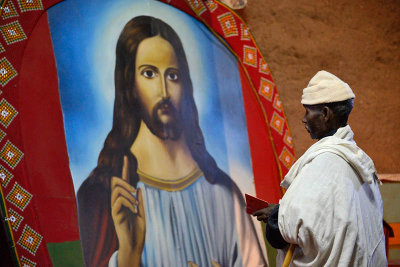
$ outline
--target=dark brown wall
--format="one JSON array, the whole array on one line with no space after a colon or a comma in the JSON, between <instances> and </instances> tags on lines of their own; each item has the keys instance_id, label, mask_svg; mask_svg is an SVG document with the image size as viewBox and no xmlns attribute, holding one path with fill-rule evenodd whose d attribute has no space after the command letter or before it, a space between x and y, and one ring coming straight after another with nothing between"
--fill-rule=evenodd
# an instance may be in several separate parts
<instances>
[{"instance_id":1,"label":"dark brown wall","mask_svg":"<svg viewBox=\"0 0 400 267\"><path fill-rule=\"evenodd\" d=\"M349 122L355 133L355 141L373 158L379 173L400 173L400 20L400 0L383 1L373 0L249 0L247 7L238 12L248 24L271 70L282 99L290 128L294 139L296 154L298 158L312 143L301 122L304 112L300 101L302 90L317 71L324 69L336 75L350 85L356 95L355 106Z\"/></svg>"}]
</instances>

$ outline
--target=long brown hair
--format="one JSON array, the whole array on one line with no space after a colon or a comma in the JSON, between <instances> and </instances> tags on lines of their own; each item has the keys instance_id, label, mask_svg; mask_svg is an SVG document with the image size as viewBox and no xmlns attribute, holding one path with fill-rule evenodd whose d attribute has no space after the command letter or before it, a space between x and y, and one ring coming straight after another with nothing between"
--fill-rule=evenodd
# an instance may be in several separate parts
<instances>
[{"instance_id":1,"label":"long brown hair","mask_svg":"<svg viewBox=\"0 0 400 267\"><path fill-rule=\"evenodd\" d=\"M181 41L175 31L168 25L162 21L153 17L147 16L139 16L132 19L126 24L119 37L116 50L115 85L115 97L113 119L113 126L104 143L104 147L100 153L98 160L98 164L89 177L96 177L104 185L109 188L110 177L115 176L121 177L123 158L126 154L129 160L130 183L136 187L138 176L136 172L137 168L137 161L134 155L130 152L130 148L137 136L141 120L140 111L140 103L134 96L134 85L136 52L140 42L147 38L159 36L168 41L172 46L177 56L183 87L183 96L181 114L186 141L190 150L192 156L205 175L206 179L211 183L215 182L217 178L224 180L229 177L217 167L215 161L207 151L205 147L204 139L198 121L198 115L193 96L193 89L190 77L188 65Z\"/></svg>"}]
</instances>

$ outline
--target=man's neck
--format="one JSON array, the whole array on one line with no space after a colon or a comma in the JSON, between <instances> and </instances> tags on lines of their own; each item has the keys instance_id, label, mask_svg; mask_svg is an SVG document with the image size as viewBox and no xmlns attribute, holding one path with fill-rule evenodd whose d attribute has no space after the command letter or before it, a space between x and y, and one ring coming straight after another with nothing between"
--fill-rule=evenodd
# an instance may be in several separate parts
<instances>
[{"instance_id":1,"label":"man's neck","mask_svg":"<svg viewBox=\"0 0 400 267\"><path fill-rule=\"evenodd\" d=\"M322 137L317 140L320 140L324 138L329 136L333 136L337 131L339 129L334 129L328 132Z\"/></svg>"},{"instance_id":2,"label":"man's neck","mask_svg":"<svg viewBox=\"0 0 400 267\"><path fill-rule=\"evenodd\" d=\"M138 169L149 175L163 179L170 180L175 180L184 176L191 172L197 165L193 159L187 145L183 133L178 140L163 140L153 134L142 120L138 135L131 147L131 151L137 159L138 163Z\"/></svg>"}]
</instances>

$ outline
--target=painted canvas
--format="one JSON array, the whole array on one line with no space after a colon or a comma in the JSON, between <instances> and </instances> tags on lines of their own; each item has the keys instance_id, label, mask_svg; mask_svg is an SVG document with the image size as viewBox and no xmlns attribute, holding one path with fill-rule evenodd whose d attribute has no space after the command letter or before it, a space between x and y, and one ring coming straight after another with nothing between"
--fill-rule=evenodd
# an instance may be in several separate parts
<instances>
[{"instance_id":1,"label":"painted canvas","mask_svg":"<svg viewBox=\"0 0 400 267\"><path fill-rule=\"evenodd\" d=\"M78 1L65 1L49 11L50 27L56 58L71 171L78 198L79 224L85 260L88 266L111 264L120 265L124 262L136 262L146 266L185 266L192 263L198 266L210 266L213 262L222 266L248 266L265 265L264 253L254 224L245 212L241 191L255 193L239 72L237 60L206 27L183 12L159 2L151 1L116 1L112 3L95 2L85 5ZM70 20L72 12L85 15ZM68 40L69 50L65 51L65 40Z\"/></svg>"},{"instance_id":2,"label":"painted canvas","mask_svg":"<svg viewBox=\"0 0 400 267\"><path fill-rule=\"evenodd\" d=\"M105 266L268 266L267 253L260 223L247 214L244 199L245 193L275 202L281 195L279 182L294 160L292 143L280 100L268 67L244 22L227 7L217 1L185 1L125 0L106 1L92 0L36 1L36 6L23 15L24 4L18 3L21 15L20 28L11 23L5 25L15 31L25 29L25 37L7 45L7 62L19 76L1 76L7 97L0 104L19 111L17 128L8 127L4 149L20 156L13 167L3 169L5 174L15 178L1 195L24 192L27 208L24 213L6 208L11 199L1 202L5 213L23 215L24 228L9 228L10 238L20 238L14 253L16 261L58 265L75 259L74 265Z\"/></svg>"}]
</instances>

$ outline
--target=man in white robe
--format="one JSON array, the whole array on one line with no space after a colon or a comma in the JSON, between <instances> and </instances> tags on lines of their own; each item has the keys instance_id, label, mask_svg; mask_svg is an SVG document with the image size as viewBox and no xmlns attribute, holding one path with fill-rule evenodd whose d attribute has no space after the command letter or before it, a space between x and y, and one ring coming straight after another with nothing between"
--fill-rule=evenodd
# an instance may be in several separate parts
<instances>
[{"instance_id":1,"label":"man in white robe","mask_svg":"<svg viewBox=\"0 0 400 267\"><path fill-rule=\"evenodd\" d=\"M373 162L367 154L359 148L353 139L353 133L347 121L353 105L354 94L348 85L335 76L325 71L319 71L310 81L308 86L303 90L302 103L306 110L303 122L311 138L320 140L310 147L297 161L288 172L281 184L287 190L279 205L272 205L268 208L255 213L259 220L267 221L267 237L271 244L280 249L277 262L281 263L289 244L295 244L295 249L289 266L387 266L387 261L385 253L385 243L382 222L382 202L378 186L379 182Z\"/></svg>"}]
</instances>

